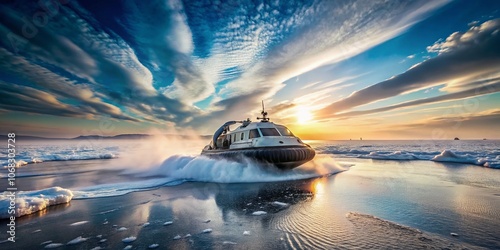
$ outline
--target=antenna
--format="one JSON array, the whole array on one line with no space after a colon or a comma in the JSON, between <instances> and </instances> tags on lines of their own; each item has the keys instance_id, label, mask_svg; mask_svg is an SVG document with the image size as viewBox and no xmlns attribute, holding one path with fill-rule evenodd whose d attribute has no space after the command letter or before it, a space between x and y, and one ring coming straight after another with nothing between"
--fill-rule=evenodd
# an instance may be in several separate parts
<instances>
[{"instance_id":1,"label":"antenna","mask_svg":"<svg viewBox=\"0 0 500 250\"><path fill-rule=\"evenodd\" d=\"M261 122L267 122L271 119L267 117L268 113L265 110L264 103L262 99L262 109L261 113L262 117L263 118L257 117L258 120L261 120Z\"/></svg>"}]
</instances>

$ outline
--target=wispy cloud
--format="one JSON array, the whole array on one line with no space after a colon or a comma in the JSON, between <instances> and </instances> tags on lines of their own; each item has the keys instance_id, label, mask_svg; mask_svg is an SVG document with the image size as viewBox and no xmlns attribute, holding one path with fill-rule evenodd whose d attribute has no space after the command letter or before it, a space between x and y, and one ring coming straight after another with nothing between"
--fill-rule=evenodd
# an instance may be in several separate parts
<instances>
[{"instance_id":1,"label":"wispy cloud","mask_svg":"<svg viewBox=\"0 0 500 250\"><path fill-rule=\"evenodd\" d=\"M467 135L467 138L498 138L500 134L497 129L500 125L500 109L491 109L473 114L456 114L440 117L432 118L389 126L392 134L398 131L404 131L417 134L425 138L438 139L447 139L457 137L455 136ZM379 131L385 131L384 129Z\"/></svg>"},{"instance_id":2,"label":"wispy cloud","mask_svg":"<svg viewBox=\"0 0 500 250\"><path fill-rule=\"evenodd\" d=\"M153 77L150 71L140 62L133 49L122 39L112 32L100 30L96 20L75 2L71 6L61 6L61 13L53 17L48 24L42 27L37 27L37 35L28 40L22 32L24 23L21 17L30 12L28 4L25 8L16 5L16 9L2 7L2 13L7 13L7 17L0 22L0 33L5 36L14 35L19 41L23 41L19 55L15 55L7 49L0 49L4 72L10 72L15 76L19 78L16 83L40 88L61 98L67 98L76 102L81 112L97 115L110 115L115 118L134 121L145 120L156 122L160 120L182 122L196 110L160 93L153 86ZM8 40L2 40L3 47L14 50ZM181 52L187 48L180 47ZM178 41L174 37L171 41ZM64 115L65 113L53 114Z\"/></svg>"},{"instance_id":3,"label":"wispy cloud","mask_svg":"<svg viewBox=\"0 0 500 250\"><path fill-rule=\"evenodd\" d=\"M388 6L381 2L375 1L361 3L325 1L313 4L310 8L296 10L290 19L294 20L298 19L307 21L298 25L295 29L296 35L288 39L277 42L260 61L245 71L240 78L227 84L221 93L230 96L238 96L241 92L241 96L256 98L247 102L257 104L259 99L264 99L272 96L283 87L281 82L325 64L334 63L354 56L403 32L421 19L429 12L443 5L446 1L414 3L410 4L403 2ZM258 89L259 95L248 95ZM274 13L270 11L266 14L271 17ZM262 91L262 86L266 86L267 91ZM283 25L279 25L273 29L278 29ZM275 18L280 19L279 13ZM226 109L233 109L229 105ZM280 33L278 30L273 33Z\"/></svg>"},{"instance_id":4,"label":"wispy cloud","mask_svg":"<svg viewBox=\"0 0 500 250\"><path fill-rule=\"evenodd\" d=\"M470 83L476 85L475 88L470 89L448 94L438 96L429 98L425 98L401 103L380 108L358 111L353 111L341 113L331 116L335 118L346 117L350 117L377 113L406 108L427 104L437 103L444 102L461 99L478 96L484 95L497 92L500 92L500 78L496 78L491 80L481 81Z\"/></svg>"},{"instance_id":5,"label":"wispy cloud","mask_svg":"<svg viewBox=\"0 0 500 250\"><path fill-rule=\"evenodd\" d=\"M438 56L415 65L405 72L389 79L353 93L349 96L328 106L317 113L322 117L330 117L337 113L359 106L398 95L441 84L451 86L458 85L471 87L477 83L492 83L498 76L500 65L500 50L498 46L500 42L500 35L498 31L500 27L500 19L485 22L479 26L475 26L465 33L455 32L444 41L439 41L427 49L433 52L439 52ZM445 96L441 99L452 98L466 94L474 95L477 91L469 91L454 95ZM409 104L425 103L431 100L435 100L441 98L411 102ZM493 91L498 91L497 87L493 87ZM405 107L409 103L400 105ZM380 110L392 109L388 107Z\"/></svg>"}]
</instances>

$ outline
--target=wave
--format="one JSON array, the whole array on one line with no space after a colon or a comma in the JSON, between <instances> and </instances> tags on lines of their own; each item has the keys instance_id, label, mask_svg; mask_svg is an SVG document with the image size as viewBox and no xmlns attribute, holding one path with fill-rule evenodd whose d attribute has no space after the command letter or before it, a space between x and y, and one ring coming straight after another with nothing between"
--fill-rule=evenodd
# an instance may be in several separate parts
<instances>
[{"instance_id":1,"label":"wave","mask_svg":"<svg viewBox=\"0 0 500 250\"><path fill-rule=\"evenodd\" d=\"M33 164L45 162L60 161L64 161L87 160L110 159L118 158L117 157L117 155L110 153L102 153L104 154L84 155L72 155L54 154L50 155L50 154L42 157L38 157L30 159L18 159L16 162L16 168L17 168L28 165L29 164ZM2 164L4 168L7 168L6 162L3 162Z\"/></svg>"},{"instance_id":2,"label":"wave","mask_svg":"<svg viewBox=\"0 0 500 250\"><path fill-rule=\"evenodd\" d=\"M239 183L273 182L306 179L335 174L347 170L348 167L337 164L331 156L325 155L317 155L315 159L297 168L287 171L283 171L270 166L266 166L248 159L241 162L235 162L222 159L213 159L202 156L196 156L174 155L165 160L162 164L146 169L125 169L123 174L141 178L141 180L116 183L103 184L79 188L72 190L55 187L41 190L16 193L16 217L36 212L44 209L49 206L68 202L72 199L85 199L118 196L134 192L149 190L164 186L173 186L188 182ZM0 207L1 211L0 218L6 218L10 200L8 192L4 192L0 197Z\"/></svg>"},{"instance_id":3,"label":"wave","mask_svg":"<svg viewBox=\"0 0 500 250\"><path fill-rule=\"evenodd\" d=\"M141 181L105 184L79 189L74 191L75 199L81 199L105 197L123 195L132 192L148 190L163 186L172 186L181 184L188 181L193 182L234 183L246 183L269 182L286 181L306 179L335 174L347 170L347 166L338 165L331 156L323 155L318 155L311 161L297 168L286 171L280 170L272 166L268 166L246 159L242 162L237 162L220 159L213 159L202 156L196 156L174 155L165 160L162 164L145 170L136 168L123 170L123 174L131 175L135 177L147 178Z\"/></svg>"}]
</instances>

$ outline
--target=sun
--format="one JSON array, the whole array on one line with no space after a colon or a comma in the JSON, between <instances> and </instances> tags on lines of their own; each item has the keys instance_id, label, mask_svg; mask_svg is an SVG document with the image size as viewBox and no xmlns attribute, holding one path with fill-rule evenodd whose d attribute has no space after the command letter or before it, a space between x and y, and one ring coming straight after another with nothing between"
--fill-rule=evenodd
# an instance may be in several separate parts
<instances>
[{"instance_id":1,"label":"sun","mask_svg":"<svg viewBox=\"0 0 500 250\"><path fill-rule=\"evenodd\" d=\"M306 124L312 120L313 118L312 114L311 114L310 110L305 107L299 107L296 112L297 122L300 124Z\"/></svg>"}]
</instances>

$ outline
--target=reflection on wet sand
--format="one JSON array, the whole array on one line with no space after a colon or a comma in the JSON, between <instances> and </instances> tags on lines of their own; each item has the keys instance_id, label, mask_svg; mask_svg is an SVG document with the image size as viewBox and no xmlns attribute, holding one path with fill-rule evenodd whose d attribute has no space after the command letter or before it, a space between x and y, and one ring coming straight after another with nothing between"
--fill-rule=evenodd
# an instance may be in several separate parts
<instances>
[{"instance_id":1,"label":"reflection on wet sand","mask_svg":"<svg viewBox=\"0 0 500 250\"><path fill-rule=\"evenodd\" d=\"M225 215L228 211L232 211L239 215L251 215L257 211L264 211L273 214L288 208L290 206L295 204L313 199L315 192L312 179L304 181L279 183L245 184L237 184L221 186L219 190L215 195L215 200L217 205Z\"/></svg>"}]
</instances>

